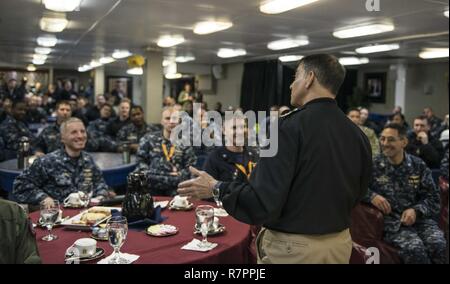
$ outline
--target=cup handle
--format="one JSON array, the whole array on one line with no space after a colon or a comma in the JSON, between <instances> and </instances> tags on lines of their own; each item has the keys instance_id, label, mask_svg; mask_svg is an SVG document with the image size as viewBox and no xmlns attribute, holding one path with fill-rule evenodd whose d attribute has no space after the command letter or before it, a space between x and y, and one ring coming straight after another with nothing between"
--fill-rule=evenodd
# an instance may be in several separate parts
<instances>
[{"instance_id":1,"label":"cup handle","mask_svg":"<svg viewBox=\"0 0 450 284\"><path fill-rule=\"evenodd\" d=\"M69 200L69 196L65 198L63 202L64 205L66 206L67 205Z\"/></svg>"}]
</instances>

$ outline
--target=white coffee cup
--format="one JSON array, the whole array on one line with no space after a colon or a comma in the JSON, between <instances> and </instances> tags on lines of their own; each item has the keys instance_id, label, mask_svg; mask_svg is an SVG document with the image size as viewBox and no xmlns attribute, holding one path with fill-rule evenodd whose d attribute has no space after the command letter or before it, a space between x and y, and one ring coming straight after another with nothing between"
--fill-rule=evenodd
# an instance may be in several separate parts
<instances>
[{"instance_id":1,"label":"white coffee cup","mask_svg":"<svg viewBox=\"0 0 450 284\"><path fill-rule=\"evenodd\" d=\"M76 240L73 246L78 252L79 257L89 257L93 255L96 251L97 240L90 238L82 238L77 240Z\"/></svg>"},{"instance_id":2,"label":"white coffee cup","mask_svg":"<svg viewBox=\"0 0 450 284\"><path fill-rule=\"evenodd\" d=\"M78 192L74 192L74 193L69 194L69 196L64 199L64 204L65 206L72 205L76 206L81 205L83 205L83 201L82 201Z\"/></svg>"},{"instance_id":3,"label":"white coffee cup","mask_svg":"<svg viewBox=\"0 0 450 284\"><path fill-rule=\"evenodd\" d=\"M178 195L176 196L174 196L173 201L173 205L177 207L187 207L189 203L187 197L183 197Z\"/></svg>"}]
</instances>

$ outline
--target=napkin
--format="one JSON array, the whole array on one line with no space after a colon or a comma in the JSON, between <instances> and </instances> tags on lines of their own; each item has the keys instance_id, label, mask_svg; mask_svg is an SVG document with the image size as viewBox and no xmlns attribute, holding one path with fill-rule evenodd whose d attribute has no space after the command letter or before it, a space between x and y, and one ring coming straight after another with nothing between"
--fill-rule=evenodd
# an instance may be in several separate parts
<instances>
[{"instance_id":1,"label":"napkin","mask_svg":"<svg viewBox=\"0 0 450 284\"><path fill-rule=\"evenodd\" d=\"M227 217L229 215L226 211L225 209L221 208L214 208L214 216L221 217Z\"/></svg>"},{"instance_id":2,"label":"napkin","mask_svg":"<svg viewBox=\"0 0 450 284\"><path fill-rule=\"evenodd\" d=\"M158 224L162 222L168 218L161 215L161 208L159 205L155 207L151 218L146 218L144 219L131 222L128 223L128 226L133 228L142 229L146 229L148 226Z\"/></svg>"},{"instance_id":3,"label":"napkin","mask_svg":"<svg viewBox=\"0 0 450 284\"><path fill-rule=\"evenodd\" d=\"M201 245L201 241L197 239L194 238L192 241L182 247L181 249L188 250L198 251L202 252L206 252L213 249L214 248L219 244L215 243L210 243L210 246L206 247L202 247Z\"/></svg>"},{"instance_id":4,"label":"napkin","mask_svg":"<svg viewBox=\"0 0 450 284\"><path fill-rule=\"evenodd\" d=\"M121 258L123 258L127 260L128 262L128 264L130 264L138 259L141 256L137 255L124 253L120 253ZM108 264L108 261L114 256L113 254L99 261L98 264Z\"/></svg>"}]
</instances>

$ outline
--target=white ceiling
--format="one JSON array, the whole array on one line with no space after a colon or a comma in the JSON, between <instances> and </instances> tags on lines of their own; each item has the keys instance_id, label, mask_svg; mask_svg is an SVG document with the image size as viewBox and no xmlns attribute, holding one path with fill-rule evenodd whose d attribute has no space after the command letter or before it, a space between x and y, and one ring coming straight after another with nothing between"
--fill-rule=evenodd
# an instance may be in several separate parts
<instances>
[{"instance_id":1,"label":"white ceiling","mask_svg":"<svg viewBox=\"0 0 450 284\"><path fill-rule=\"evenodd\" d=\"M175 48L162 50L165 55L173 54L180 55L192 54L198 59L193 63L212 64L273 58L285 54L300 54L305 55L318 52L330 52L342 57L342 52L352 52L355 48L368 43L389 42L397 42L401 44L400 50L368 56L373 60L388 59L396 60L400 59L415 60L422 47L448 47L448 19L442 14L449 6L448 1L422 0L381 0L381 12L367 12L365 0L321 0L312 4L277 15L267 15L259 12L259 5L262 0L83 0L79 11L68 13L69 26L61 33L55 34L60 40L44 66L50 67L74 69L102 56L110 55L116 49L127 49L134 53L142 54L147 50L155 50L158 36L165 34L182 34L187 41ZM24 67L31 61L38 36L44 34L39 27L39 20L47 12L40 0L0 0L0 66L9 66ZM354 39L336 39L331 35L335 29L379 20L391 22L395 25L395 30L388 33ZM193 24L212 17L231 20L235 26L227 30L209 35L197 35L192 32ZM268 42L288 36L309 35L310 45L288 50L274 52L265 48ZM238 47L247 49L247 56L231 59L222 59L216 56L217 50L223 47ZM122 61L114 64L118 66L126 64Z\"/></svg>"}]
</instances>

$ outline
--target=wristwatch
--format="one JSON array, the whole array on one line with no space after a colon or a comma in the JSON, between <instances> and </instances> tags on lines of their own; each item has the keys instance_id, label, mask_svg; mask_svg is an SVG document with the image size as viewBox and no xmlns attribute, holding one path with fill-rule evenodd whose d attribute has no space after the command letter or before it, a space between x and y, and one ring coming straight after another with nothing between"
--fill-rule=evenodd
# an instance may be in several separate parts
<instances>
[{"instance_id":1,"label":"wristwatch","mask_svg":"<svg viewBox=\"0 0 450 284\"><path fill-rule=\"evenodd\" d=\"M212 190L212 194L215 201L216 202L220 201L219 200L220 194L220 185L223 183L220 181L218 181L214 186Z\"/></svg>"}]
</instances>

